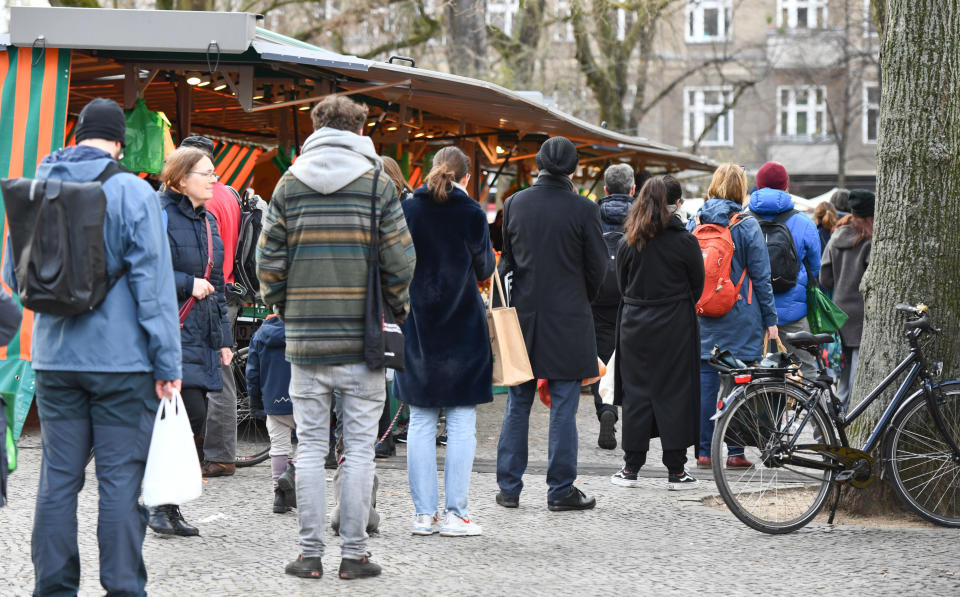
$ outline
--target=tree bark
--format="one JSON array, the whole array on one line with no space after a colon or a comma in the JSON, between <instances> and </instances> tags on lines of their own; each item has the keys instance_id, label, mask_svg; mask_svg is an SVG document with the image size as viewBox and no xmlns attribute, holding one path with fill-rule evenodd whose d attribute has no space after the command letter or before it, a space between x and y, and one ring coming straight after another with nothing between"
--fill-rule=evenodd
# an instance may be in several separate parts
<instances>
[{"instance_id":1,"label":"tree bark","mask_svg":"<svg viewBox=\"0 0 960 597\"><path fill-rule=\"evenodd\" d=\"M960 0L887 0L881 48L882 91L877 159L878 194L872 256L861 286L865 301L865 322L854 394L857 400L869 393L907 353L902 316L893 309L897 302L928 303L933 324L944 331L923 348L930 361L944 361L945 378L960 377L960 224L960 50ZM864 414L851 431L851 441L859 446L877 421L886 404L882 398ZM878 481L870 489L859 492L849 504L862 511L888 494Z\"/></svg>"},{"instance_id":2,"label":"tree bark","mask_svg":"<svg viewBox=\"0 0 960 597\"><path fill-rule=\"evenodd\" d=\"M447 22L447 58L451 72L458 75L483 78L487 73L487 33L485 20L486 0L447 0L445 11Z\"/></svg>"}]
</instances>

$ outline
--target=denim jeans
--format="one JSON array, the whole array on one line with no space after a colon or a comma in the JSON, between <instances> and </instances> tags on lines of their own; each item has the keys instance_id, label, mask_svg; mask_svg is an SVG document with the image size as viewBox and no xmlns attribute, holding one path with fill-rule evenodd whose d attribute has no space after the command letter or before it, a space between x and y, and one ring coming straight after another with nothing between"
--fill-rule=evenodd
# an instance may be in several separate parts
<instances>
[{"instance_id":1,"label":"denim jeans","mask_svg":"<svg viewBox=\"0 0 960 597\"><path fill-rule=\"evenodd\" d=\"M236 384L232 365L221 366L221 374L223 385L222 390L209 392L206 413L203 450L204 454L204 460L221 463L231 463L235 461L237 445L237 419ZM231 328L236 321L240 307L236 305L228 305L228 315Z\"/></svg>"},{"instance_id":2,"label":"denim jeans","mask_svg":"<svg viewBox=\"0 0 960 597\"><path fill-rule=\"evenodd\" d=\"M444 465L444 480L445 510L463 518L468 518L467 506L470 481L476 445L476 406L471 406L445 407L447 441ZM440 408L423 408L411 405L407 441L407 453L408 475L411 494L417 514L434 514L437 510L439 496L436 454L436 429Z\"/></svg>"},{"instance_id":3,"label":"denim jeans","mask_svg":"<svg viewBox=\"0 0 960 597\"><path fill-rule=\"evenodd\" d=\"M719 372L709 365L708 361L701 359L700 372L701 398L700 415L700 435L698 456L711 457L711 445L715 422L709 419L716 413L718 396L721 382ZM744 452L743 447L728 445L728 456L742 456Z\"/></svg>"},{"instance_id":4,"label":"denim jeans","mask_svg":"<svg viewBox=\"0 0 960 597\"><path fill-rule=\"evenodd\" d=\"M549 432L547 481L548 487L548 500L557 500L567 496L577 474L577 456L578 452L576 418L579 403L580 381L560 380L548 380L551 402ZM510 388L498 446L497 463L497 482L503 493L511 497L519 496L523 488L522 477L527 465L528 453L529 414L536 395L536 380Z\"/></svg>"},{"instance_id":5,"label":"denim jeans","mask_svg":"<svg viewBox=\"0 0 960 597\"><path fill-rule=\"evenodd\" d=\"M299 441L295 461L297 469L296 482L301 553L305 557L323 556L324 550L323 534L326 523L326 474L324 466L330 439L330 414L333 392L337 392L342 403L342 419L344 449L343 480L339 502L341 506L339 532L343 542L341 551L344 558L359 559L366 555L368 536L366 532L374 474L374 448L377 426L385 397L384 370L369 370L362 362L340 365L292 365L290 391Z\"/></svg>"},{"instance_id":6,"label":"denim jeans","mask_svg":"<svg viewBox=\"0 0 960 597\"><path fill-rule=\"evenodd\" d=\"M147 578L142 551L148 512L138 502L158 402L151 373L104 373L53 371L36 371L38 413L41 421L42 457L32 539L32 558L35 570L35 595L77 595L80 578L80 559L77 541L77 497L84 484L87 460L91 446L94 452L99 493L97 534L99 547L100 581L108 595L144 595Z\"/></svg>"}]
</instances>

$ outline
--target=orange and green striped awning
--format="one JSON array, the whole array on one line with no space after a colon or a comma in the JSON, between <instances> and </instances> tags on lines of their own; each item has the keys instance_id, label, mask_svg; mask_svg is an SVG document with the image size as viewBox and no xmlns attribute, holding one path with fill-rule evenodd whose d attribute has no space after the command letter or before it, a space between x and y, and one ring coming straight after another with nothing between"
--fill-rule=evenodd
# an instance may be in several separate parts
<instances>
[{"instance_id":1,"label":"orange and green striped awning","mask_svg":"<svg viewBox=\"0 0 960 597\"><path fill-rule=\"evenodd\" d=\"M8 47L0 49L0 178L33 177L40 161L47 155L61 148L64 141L70 71L70 50ZM26 412L21 406L28 408L33 392L34 377L29 365L33 323L33 312L25 310L20 332L7 347L0 347L0 391L17 393L17 409L14 433L18 437ZM0 213L4 217L0 257L6 247L8 228L1 200ZM2 291L11 292L4 283Z\"/></svg>"},{"instance_id":2,"label":"orange and green striped awning","mask_svg":"<svg viewBox=\"0 0 960 597\"><path fill-rule=\"evenodd\" d=\"M214 150L214 165L221 182L232 187L240 193L247 187L251 179L258 157L264 152L261 148L228 141L218 141Z\"/></svg>"}]
</instances>

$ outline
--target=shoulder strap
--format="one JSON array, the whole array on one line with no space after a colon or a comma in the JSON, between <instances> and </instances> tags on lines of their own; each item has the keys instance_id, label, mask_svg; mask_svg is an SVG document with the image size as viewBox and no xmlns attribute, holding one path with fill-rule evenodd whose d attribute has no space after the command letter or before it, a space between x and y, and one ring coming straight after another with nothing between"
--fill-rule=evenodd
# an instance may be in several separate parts
<instances>
[{"instance_id":1,"label":"shoulder strap","mask_svg":"<svg viewBox=\"0 0 960 597\"><path fill-rule=\"evenodd\" d=\"M371 228L371 249L368 260L372 262L378 259L377 255L379 246L378 229L376 216L377 192L380 172L380 168L375 168L371 193L370 230Z\"/></svg>"},{"instance_id":2,"label":"shoulder strap","mask_svg":"<svg viewBox=\"0 0 960 597\"><path fill-rule=\"evenodd\" d=\"M778 214L772 221L778 224L786 225L786 223L791 217L799 212L795 209L791 209L791 210Z\"/></svg>"},{"instance_id":3,"label":"shoulder strap","mask_svg":"<svg viewBox=\"0 0 960 597\"><path fill-rule=\"evenodd\" d=\"M102 184L115 175L129 171L117 162L115 160L111 160L98 177L94 180Z\"/></svg>"},{"instance_id":4,"label":"shoulder strap","mask_svg":"<svg viewBox=\"0 0 960 597\"><path fill-rule=\"evenodd\" d=\"M731 230L746 220L751 218L752 214L748 211L746 212L738 212L731 218L730 223L727 227Z\"/></svg>"},{"instance_id":5,"label":"shoulder strap","mask_svg":"<svg viewBox=\"0 0 960 597\"><path fill-rule=\"evenodd\" d=\"M209 214L205 213L204 216L204 220L206 231L207 254L208 258L204 274L204 280L210 281L209 280L214 261L213 256L213 248L212 231L209 219Z\"/></svg>"}]
</instances>

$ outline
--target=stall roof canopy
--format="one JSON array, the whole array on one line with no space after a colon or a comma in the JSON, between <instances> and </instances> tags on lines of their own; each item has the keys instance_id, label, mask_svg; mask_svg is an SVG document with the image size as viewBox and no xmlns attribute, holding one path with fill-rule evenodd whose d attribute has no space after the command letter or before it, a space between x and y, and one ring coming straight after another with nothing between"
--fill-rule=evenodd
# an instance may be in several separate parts
<instances>
[{"instance_id":1,"label":"stall roof canopy","mask_svg":"<svg viewBox=\"0 0 960 597\"><path fill-rule=\"evenodd\" d=\"M88 87L82 94L116 96L123 86L118 75L136 72L141 79L152 69L221 76L231 67L230 88L215 95L210 88L195 89L193 126L205 126L204 114L216 114L216 127L233 134L244 131L263 142L276 132L280 104L301 107L331 91L355 95L378 109L382 126L369 125L382 143L434 142L461 137L487 138L484 149L488 163L496 165L508 157L492 150L516 139L514 160L530 157L537 143L549 135L564 135L577 143L584 161L629 160L644 166L658 166L670 170L713 170L717 164L706 157L693 155L647 139L613 132L553 109L524 95L485 81L440 72L342 55L258 27L250 34L251 15L232 13L204 13L209 22L200 39L195 35L170 35L170 30L195 31L197 12L12 7L10 29L13 46L44 45L85 50L75 58L73 81ZM170 79L164 86L139 79L136 91L145 95L151 108L175 111L176 99ZM124 39L144 40L140 43L105 43L117 26L125 29ZM218 51L210 40L210 30L230 41L230 51ZM158 32L155 24L161 15L168 22L180 21L183 25ZM292 81L282 95L263 90L282 88L282 76ZM69 28L44 25L69 19ZM308 115L292 107L298 120ZM243 39L250 39L244 51ZM133 64L141 71L129 70Z\"/></svg>"}]
</instances>

